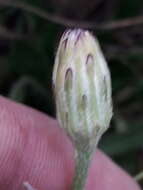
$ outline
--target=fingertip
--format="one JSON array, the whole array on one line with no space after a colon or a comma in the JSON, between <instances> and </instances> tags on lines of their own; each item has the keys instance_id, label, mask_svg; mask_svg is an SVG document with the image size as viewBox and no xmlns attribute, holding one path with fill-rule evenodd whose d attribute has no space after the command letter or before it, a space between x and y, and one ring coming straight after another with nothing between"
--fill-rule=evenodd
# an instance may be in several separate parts
<instances>
[{"instance_id":1,"label":"fingertip","mask_svg":"<svg viewBox=\"0 0 143 190\"><path fill-rule=\"evenodd\" d=\"M0 174L0 189L8 189L6 190L16 189L23 190L23 182L27 181L33 186L37 189L45 190L49 188L55 190L65 190L69 189L72 182L73 168L73 159L71 159L73 153L73 149L71 144L67 137L62 129L60 129L56 121L42 113L27 107L18 103L13 102L3 97L0 97L0 112L1 110L0 119L0 154L2 155L0 158L1 173Z\"/></svg>"},{"instance_id":2,"label":"fingertip","mask_svg":"<svg viewBox=\"0 0 143 190\"><path fill-rule=\"evenodd\" d=\"M13 102L2 97L0 97L0 112L1 110L0 119L0 166L1 170L0 175L0 189L8 189L6 190L16 189L23 190L22 183L27 180L33 187L39 190L47 190L48 188L54 190L68 190L70 189L74 172L74 151L71 143L62 129L60 129L56 121L46 115L25 106ZM97 150L92 161L86 186L86 189L91 190L109 190L113 189L120 190L141 190L140 188L131 177L115 164L103 153Z\"/></svg>"}]
</instances>

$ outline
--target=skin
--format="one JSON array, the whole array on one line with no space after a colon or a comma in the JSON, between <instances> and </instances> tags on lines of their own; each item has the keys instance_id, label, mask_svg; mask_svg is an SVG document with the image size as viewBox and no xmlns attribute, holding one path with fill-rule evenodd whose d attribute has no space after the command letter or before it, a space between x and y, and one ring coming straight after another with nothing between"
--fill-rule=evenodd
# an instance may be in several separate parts
<instances>
[{"instance_id":1,"label":"skin","mask_svg":"<svg viewBox=\"0 0 143 190\"><path fill-rule=\"evenodd\" d=\"M62 129L60 129L56 121L44 114L22 105L13 102L2 97L0 97L0 190L24 190L23 183L28 182L37 190L70 190L72 179L74 172L74 150L70 141ZM86 188L86 190L140 190L139 186L135 182L132 178L108 158L105 154L98 150L93 158L89 172Z\"/></svg>"}]
</instances>

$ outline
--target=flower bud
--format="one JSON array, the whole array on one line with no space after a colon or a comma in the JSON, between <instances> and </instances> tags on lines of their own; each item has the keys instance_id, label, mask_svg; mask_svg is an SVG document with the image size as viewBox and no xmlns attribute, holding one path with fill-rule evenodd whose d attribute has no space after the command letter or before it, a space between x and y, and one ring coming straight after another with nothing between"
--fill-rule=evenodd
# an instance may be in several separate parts
<instances>
[{"instance_id":1,"label":"flower bud","mask_svg":"<svg viewBox=\"0 0 143 190\"><path fill-rule=\"evenodd\" d=\"M97 137L100 137L103 133L108 127L112 116L112 110L111 87L110 74L105 60L100 48L97 40L92 36L90 32L84 30L78 29L69 30L64 33L61 39L57 53L54 67L53 78L53 86L56 100L57 114L58 119L61 127L65 129L69 136L74 140L79 136L85 139L93 140Z\"/></svg>"}]
</instances>

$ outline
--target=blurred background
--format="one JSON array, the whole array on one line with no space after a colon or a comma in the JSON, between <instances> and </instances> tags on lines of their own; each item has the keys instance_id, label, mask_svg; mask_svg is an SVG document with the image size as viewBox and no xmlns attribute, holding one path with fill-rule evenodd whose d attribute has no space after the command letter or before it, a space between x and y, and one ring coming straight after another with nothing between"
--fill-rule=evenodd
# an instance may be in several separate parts
<instances>
[{"instance_id":1,"label":"blurred background","mask_svg":"<svg viewBox=\"0 0 143 190\"><path fill-rule=\"evenodd\" d=\"M14 100L25 104L55 117L55 109L54 100L52 92L51 80L53 64L56 51L59 40L64 30L69 27L82 27L90 29L99 39L102 49L108 62L111 73L113 90L114 112L114 116L111 123L111 127L101 140L100 147L103 150L117 163L133 176L143 171L143 81L143 0L51 0L0 0L0 94ZM143 185L143 176L139 183Z\"/></svg>"}]
</instances>

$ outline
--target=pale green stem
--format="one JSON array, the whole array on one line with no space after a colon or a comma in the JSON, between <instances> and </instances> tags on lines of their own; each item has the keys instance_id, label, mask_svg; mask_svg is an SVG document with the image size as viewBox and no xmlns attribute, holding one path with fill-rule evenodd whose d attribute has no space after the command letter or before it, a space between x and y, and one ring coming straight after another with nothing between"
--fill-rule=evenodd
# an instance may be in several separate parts
<instances>
[{"instance_id":1,"label":"pale green stem","mask_svg":"<svg viewBox=\"0 0 143 190\"><path fill-rule=\"evenodd\" d=\"M138 174L133 178L137 181L139 181L143 179L143 170L141 173Z\"/></svg>"},{"instance_id":2,"label":"pale green stem","mask_svg":"<svg viewBox=\"0 0 143 190\"><path fill-rule=\"evenodd\" d=\"M86 145L85 145L82 143L80 143L80 146L76 146L77 150L77 153L75 161L76 161L75 174L73 184L72 190L83 190L85 186L87 178L89 166L90 164L93 151L93 147L92 149L88 144Z\"/></svg>"}]
</instances>

